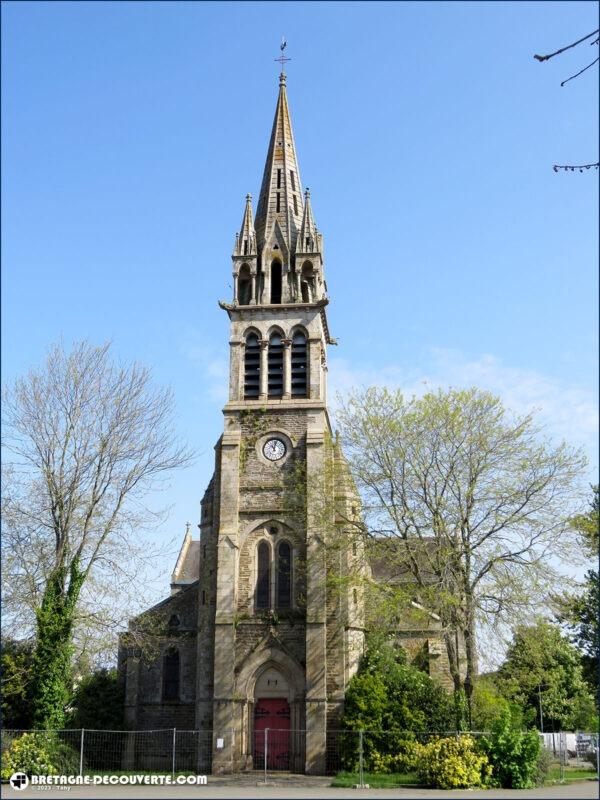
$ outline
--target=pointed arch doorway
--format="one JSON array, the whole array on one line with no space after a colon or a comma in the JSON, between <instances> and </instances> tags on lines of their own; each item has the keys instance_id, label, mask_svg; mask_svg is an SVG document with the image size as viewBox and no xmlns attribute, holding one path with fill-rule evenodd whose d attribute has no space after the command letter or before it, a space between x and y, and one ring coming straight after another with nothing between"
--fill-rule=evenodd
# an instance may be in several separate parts
<instances>
[{"instance_id":1,"label":"pointed arch doorway","mask_svg":"<svg viewBox=\"0 0 600 800\"><path fill-rule=\"evenodd\" d=\"M289 683L279 670L269 666L259 677L256 682L254 696L254 732L253 753L254 769L264 769L266 752L267 770L289 771L291 767L291 751L292 747L291 730L291 712L289 700Z\"/></svg>"}]
</instances>

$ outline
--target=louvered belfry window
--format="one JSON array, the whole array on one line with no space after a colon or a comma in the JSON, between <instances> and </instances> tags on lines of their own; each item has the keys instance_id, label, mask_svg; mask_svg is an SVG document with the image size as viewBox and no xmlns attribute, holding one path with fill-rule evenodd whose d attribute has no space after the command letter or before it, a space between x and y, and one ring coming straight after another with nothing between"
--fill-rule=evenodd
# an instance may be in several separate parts
<instances>
[{"instance_id":1,"label":"louvered belfry window","mask_svg":"<svg viewBox=\"0 0 600 800\"><path fill-rule=\"evenodd\" d=\"M281 542L278 548L277 569L277 607L282 609L291 608L291 546L286 542Z\"/></svg>"},{"instance_id":2,"label":"louvered belfry window","mask_svg":"<svg viewBox=\"0 0 600 800\"><path fill-rule=\"evenodd\" d=\"M257 560L257 574L255 600L257 609L268 609L270 605L270 550L268 544L263 541L258 545Z\"/></svg>"},{"instance_id":3,"label":"louvered belfry window","mask_svg":"<svg viewBox=\"0 0 600 800\"><path fill-rule=\"evenodd\" d=\"M298 331L293 337L291 351L291 393L292 397L307 397L307 341L305 335Z\"/></svg>"},{"instance_id":4,"label":"louvered belfry window","mask_svg":"<svg viewBox=\"0 0 600 800\"><path fill-rule=\"evenodd\" d=\"M244 399L258 398L260 387L260 348L258 336L253 333L247 336L244 357Z\"/></svg>"},{"instance_id":5,"label":"louvered belfry window","mask_svg":"<svg viewBox=\"0 0 600 800\"><path fill-rule=\"evenodd\" d=\"M268 354L268 397L281 397L283 393L283 341L279 334L275 333L270 336Z\"/></svg>"}]
</instances>

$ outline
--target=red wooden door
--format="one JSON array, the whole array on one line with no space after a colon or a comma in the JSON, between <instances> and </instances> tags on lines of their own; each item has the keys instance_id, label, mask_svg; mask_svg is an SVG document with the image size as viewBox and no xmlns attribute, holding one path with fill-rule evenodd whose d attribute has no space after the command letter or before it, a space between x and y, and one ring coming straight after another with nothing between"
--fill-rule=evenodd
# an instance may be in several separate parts
<instances>
[{"instance_id":1,"label":"red wooden door","mask_svg":"<svg viewBox=\"0 0 600 800\"><path fill-rule=\"evenodd\" d=\"M256 701L254 716L254 769L264 769L265 735L265 730L268 729L266 734L267 756L267 770L288 770L290 763L290 708L287 700L280 698L264 698Z\"/></svg>"}]
</instances>

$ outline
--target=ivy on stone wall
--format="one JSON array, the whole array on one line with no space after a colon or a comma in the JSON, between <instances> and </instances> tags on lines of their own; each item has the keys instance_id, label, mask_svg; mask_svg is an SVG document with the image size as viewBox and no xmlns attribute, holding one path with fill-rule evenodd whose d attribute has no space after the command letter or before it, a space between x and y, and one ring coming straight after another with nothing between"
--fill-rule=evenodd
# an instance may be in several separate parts
<instances>
[{"instance_id":1,"label":"ivy on stone wall","mask_svg":"<svg viewBox=\"0 0 600 800\"><path fill-rule=\"evenodd\" d=\"M240 472L245 471L246 466L249 453L255 447L258 440L264 434L280 420L271 418L266 416L266 408L262 407L255 411L253 410L242 410L240 413L240 420L242 428L242 433L239 452L240 462Z\"/></svg>"}]
</instances>

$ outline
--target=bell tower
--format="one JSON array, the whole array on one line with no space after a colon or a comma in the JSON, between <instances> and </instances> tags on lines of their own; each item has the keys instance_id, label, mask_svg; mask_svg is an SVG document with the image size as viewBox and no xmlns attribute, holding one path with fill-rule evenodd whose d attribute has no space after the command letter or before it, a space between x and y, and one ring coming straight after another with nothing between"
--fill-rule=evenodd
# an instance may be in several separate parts
<instances>
[{"instance_id":1,"label":"bell tower","mask_svg":"<svg viewBox=\"0 0 600 800\"><path fill-rule=\"evenodd\" d=\"M236 236L232 255L234 296L221 304L230 320L230 372L228 401L224 408L224 431L216 446L215 473L202 501L197 696L197 728L212 727L216 742L232 735L235 755L224 745L213 750L213 772L261 766L264 729L282 729L279 750L291 771L322 772L325 767L327 730L340 716L346 683L355 671L362 646L362 626L355 593L328 599L326 586L327 564L323 530L312 494L323 489L326 461L337 458L327 407L327 346L336 342L329 335L322 237L315 224L309 189L303 191L288 104L285 73L281 72L275 113L255 218L251 194L247 194L240 232ZM291 484L305 493L304 512L291 516L286 499ZM335 568L343 571L345 554L338 555Z\"/></svg>"},{"instance_id":2,"label":"bell tower","mask_svg":"<svg viewBox=\"0 0 600 800\"><path fill-rule=\"evenodd\" d=\"M258 400L262 406L293 399L326 402L326 345L334 343L329 336L325 308L328 303L323 272L323 241L314 221L309 190L302 190L297 156L286 92L286 75L280 73L279 92L262 182L255 223L251 195L247 195L240 233L236 235L233 255L233 302L220 304L228 313L231 321L230 404L248 403L251 408ZM263 332L269 336L258 336L264 323L268 323ZM257 329L250 328L253 321Z\"/></svg>"}]
</instances>

